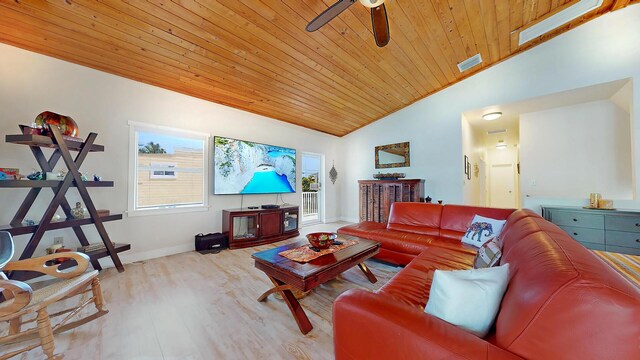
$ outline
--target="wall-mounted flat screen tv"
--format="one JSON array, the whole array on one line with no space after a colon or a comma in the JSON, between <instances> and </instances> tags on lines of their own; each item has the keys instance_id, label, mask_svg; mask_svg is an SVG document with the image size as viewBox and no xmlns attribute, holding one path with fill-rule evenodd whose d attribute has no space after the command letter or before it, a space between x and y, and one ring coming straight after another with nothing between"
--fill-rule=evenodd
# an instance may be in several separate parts
<instances>
[{"instance_id":1,"label":"wall-mounted flat screen tv","mask_svg":"<svg viewBox=\"0 0 640 360\"><path fill-rule=\"evenodd\" d=\"M296 183L296 150L294 149L263 144L216 136L214 140L214 194L218 195L237 194L258 194L295 193Z\"/></svg>"}]
</instances>

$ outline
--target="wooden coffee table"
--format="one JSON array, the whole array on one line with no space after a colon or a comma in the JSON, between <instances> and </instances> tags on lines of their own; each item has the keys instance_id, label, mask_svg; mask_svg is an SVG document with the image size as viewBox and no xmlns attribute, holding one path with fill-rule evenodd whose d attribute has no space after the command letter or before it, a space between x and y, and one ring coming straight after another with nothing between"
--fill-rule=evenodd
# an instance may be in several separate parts
<instances>
[{"instance_id":1,"label":"wooden coffee table","mask_svg":"<svg viewBox=\"0 0 640 360\"><path fill-rule=\"evenodd\" d=\"M278 255L279 252L310 244L306 241L301 241L267 250L255 253L251 256L255 261L255 267L263 271L275 286L259 296L258 301L264 301L272 293L279 292L288 306L302 333L307 334L313 328L304 310L292 292L293 288L306 292L336 277L343 272L357 265L372 284L377 281L375 276L364 263L365 260L377 254L380 246L378 242L347 236L340 235L338 239L356 239L358 243L330 254L324 255L307 263L299 263Z\"/></svg>"}]
</instances>

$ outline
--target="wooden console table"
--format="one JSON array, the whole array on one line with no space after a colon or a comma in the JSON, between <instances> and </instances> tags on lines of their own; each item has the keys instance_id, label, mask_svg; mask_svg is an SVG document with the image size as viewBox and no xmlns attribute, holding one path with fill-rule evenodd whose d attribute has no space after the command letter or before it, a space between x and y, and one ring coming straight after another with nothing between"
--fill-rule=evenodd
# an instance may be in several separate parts
<instances>
[{"instance_id":1,"label":"wooden console table","mask_svg":"<svg viewBox=\"0 0 640 360\"><path fill-rule=\"evenodd\" d=\"M276 209L231 209L223 210L222 229L223 233L228 236L230 249L236 249L271 243L294 237L299 235L298 225L299 225L299 206L284 206Z\"/></svg>"},{"instance_id":2,"label":"wooden console table","mask_svg":"<svg viewBox=\"0 0 640 360\"><path fill-rule=\"evenodd\" d=\"M421 179L400 179L398 180L359 180L359 215L360 221L370 221L386 223L388 220L391 204L395 202L424 202L424 186L425 180Z\"/></svg>"}]
</instances>

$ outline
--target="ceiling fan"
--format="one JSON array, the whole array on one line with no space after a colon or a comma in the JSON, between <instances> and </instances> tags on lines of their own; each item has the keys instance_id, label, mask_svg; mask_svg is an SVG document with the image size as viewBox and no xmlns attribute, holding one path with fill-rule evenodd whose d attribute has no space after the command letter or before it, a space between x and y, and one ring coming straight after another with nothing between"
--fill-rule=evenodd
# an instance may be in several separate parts
<instances>
[{"instance_id":1,"label":"ceiling fan","mask_svg":"<svg viewBox=\"0 0 640 360\"><path fill-rule=\"evenodd\" d=\"M383 47L389 43L390 39L389 27L385 5L384 4L385 0L340 0L332 5L309 23L306 28L307 31L312 32L317 30L344 11L357 1L358 1L363 5L371 9L371 14L372 26L375 40L378 47Z\"/></svg>"}]
</instances>

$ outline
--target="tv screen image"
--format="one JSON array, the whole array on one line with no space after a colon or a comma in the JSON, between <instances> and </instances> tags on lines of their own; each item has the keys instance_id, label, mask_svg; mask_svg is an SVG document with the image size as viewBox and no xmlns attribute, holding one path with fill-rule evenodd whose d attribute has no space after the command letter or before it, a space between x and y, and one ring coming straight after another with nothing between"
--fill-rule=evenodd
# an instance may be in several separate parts
<instances>
[{"instance_id":1,"label":"tv screen image","mask_svg":"<svg viewBox=\"0 0 640 360\"><path fill-rule=\"evenodd\" d=\"M296 185L296 150L287 148L216 136L214 140L214 194L218 195L233 194L261 194L284 193L294 193Z\"/></svg>"}]
</instances>

